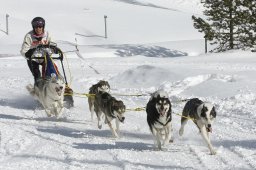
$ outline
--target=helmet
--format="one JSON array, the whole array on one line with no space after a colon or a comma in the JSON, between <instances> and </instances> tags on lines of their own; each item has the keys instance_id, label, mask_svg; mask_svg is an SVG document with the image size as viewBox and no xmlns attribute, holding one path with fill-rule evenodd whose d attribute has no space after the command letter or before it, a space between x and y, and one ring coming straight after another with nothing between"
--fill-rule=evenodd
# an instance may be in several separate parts
<instances>
[{"instance_id":1,"label":"helmet","mask_svg":"<svg viewBox=\"0 0 256 170\"><path fill-rule=\"evenodd\" d=\"M45 20L41 17L35 17L31 22L33 29L36 27L43 27L44 29L45 25Z\"/></svg>"}]
</instances>

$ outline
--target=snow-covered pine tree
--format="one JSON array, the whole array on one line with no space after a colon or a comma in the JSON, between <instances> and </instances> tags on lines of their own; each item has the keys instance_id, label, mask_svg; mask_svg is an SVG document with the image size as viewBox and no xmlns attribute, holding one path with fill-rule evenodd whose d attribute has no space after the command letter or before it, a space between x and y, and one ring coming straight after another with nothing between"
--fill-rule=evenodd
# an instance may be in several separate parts
<instances>
[{"instance_id":1,"label":"snow-covered pine tree","mask_svg":"<svg viewBox=\"0 0 256 170\"><path fill-rule=\"evenodd\" d=\"M202 0L201 2L205 8L204 13L207 17L207 21L199 17L193 15L192 19L194 22L194 27L200 32L204 33L206 39L211 41L211 44L217 44L217 47L212 51L218 51L216 52L224 51L232 49L237 49L251 47L255 44L255 36L256 30L255 23L256 25L255 19L256 20L255 16L256 12L256 0Z\"/></svg>"}]
</instances>

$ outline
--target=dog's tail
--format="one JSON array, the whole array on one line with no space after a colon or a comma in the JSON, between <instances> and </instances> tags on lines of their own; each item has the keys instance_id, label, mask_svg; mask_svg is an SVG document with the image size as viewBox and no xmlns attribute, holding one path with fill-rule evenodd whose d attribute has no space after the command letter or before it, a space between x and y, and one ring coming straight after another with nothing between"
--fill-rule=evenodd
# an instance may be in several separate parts
<instances>
[{"instance_id":1,"label":"dog's tail","mask_svg":"<svg viewBox=\"0 0 256 170\"><path fill-rule=\"evenodd\" d=\"M26 86L26 88L30 94L30 95L35 96L35 90L33 85L31 84L30 84Z\"/></svg>"}]
</instances>

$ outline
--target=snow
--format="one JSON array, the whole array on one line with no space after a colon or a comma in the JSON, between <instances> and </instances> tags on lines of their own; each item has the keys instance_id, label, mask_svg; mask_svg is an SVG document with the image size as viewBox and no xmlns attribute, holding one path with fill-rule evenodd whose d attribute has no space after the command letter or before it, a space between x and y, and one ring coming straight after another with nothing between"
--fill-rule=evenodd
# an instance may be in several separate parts
<instances>
[{"instance_id":1,"label":"snow","mask_svg":"<svg viewBox=\"0 0 256 170\"><path fill-rule=\"evenodd\" d=\"M238 50L215 54L204 54L204 44L203 35L194 30L191 18L192 14L202 15L202 7L199 0L176 0L172 1L162 0L83 0L69 1L57 0L53 1L19 0L6 1L0 0L0 83L1 87L0 92L0 169L10 170L45 169L142 169L216 169L220 170L233 169L256 169L256 85L255 66L256 60L255 53ZM65 110L62 116L59 120L47 117L41 105L30 96L24 86L34 82L25 60L19 53L24 36L31 28L30 23L35 16L43 16L46 20L46 29L50 31L54 39L63 51L75 50L76 42L83 58L78 57L74 52L67 53L64 62L68 80L73 90L77 93L88 93L90 86L103 79L110 83L112 94L125 103L127 109L125 123L120 125L121 137L116 139L112 137L110 130L105 124L101 130L97 128L97 122L95 118L92 122L86 96L74 96L75 107ZM150 97L149 94L159 89L164 89L168 94L173 106L173 141L161 151L154 149L153 139L146 121L146 111L134 111L135 108L144 108ZM178 134L180 123L180 115L185 103L180 100L194 97L213 103L216 107L217 117L213 125L213 131L210 135L213 146L217 151L217 155L210 155L209 150L201 137L192 121L188 121L182 138ZM5 35L5 16L8 12L9 16L9 35ZM104 39L104 15L107 15L108 39Z\"/></svg>"}]
</instances>

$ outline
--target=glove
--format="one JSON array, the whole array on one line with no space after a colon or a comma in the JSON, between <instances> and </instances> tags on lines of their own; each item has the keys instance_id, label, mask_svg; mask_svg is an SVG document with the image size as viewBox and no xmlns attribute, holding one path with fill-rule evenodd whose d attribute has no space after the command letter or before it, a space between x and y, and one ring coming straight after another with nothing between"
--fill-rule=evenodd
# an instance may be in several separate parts
<instances>
[{"instance_id":1,"label":"glove","mask_svg":"<svg viewBox=\"0 0 256 170\"><path fill-rule=\"evenodd\" d=\"M28 60L32 58L31 57L33 54L35 50L35 48L31 49L29 49L25 54L25 55Z\"/></svg>"},{"instance_id":2,"label":"glove","mask_svg":"<svg viewBox=\"0 0 256 170\"><path fill-rule=\"evenodd\" d=\"M58 47L55 47L54 49L54 53L57 54L61 51Z\"/></svg>"}]
</instances>

